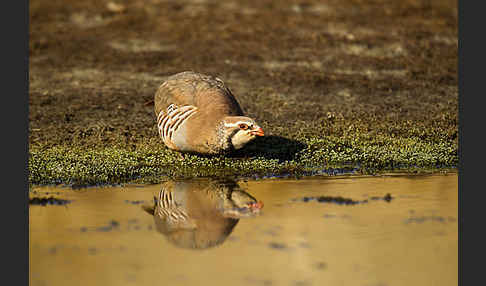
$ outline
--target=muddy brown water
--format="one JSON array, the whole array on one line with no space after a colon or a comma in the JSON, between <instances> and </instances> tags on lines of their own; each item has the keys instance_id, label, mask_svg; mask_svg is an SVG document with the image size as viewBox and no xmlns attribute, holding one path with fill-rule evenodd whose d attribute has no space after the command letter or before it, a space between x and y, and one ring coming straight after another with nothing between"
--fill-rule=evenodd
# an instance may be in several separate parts
<instances>
[{"instance_id":1,"label":"muddy brown water","mask_svg":"<svg viewBox=\"0 0 486 286\"><path fill-rule=\"evenodd\" d=\"M30 205L29 220L29 259L30 285L458 285L458 185L456 173L448 175L375 177L330 179L270 180L225 183L200 180L185 182L169 182L159 185L92 188L77 190L62 188L35 188L30 197L53 197L70 201L61 205ZM342 204L342 198L350 199L357 204Z\"/></svg>"}]
</instances>

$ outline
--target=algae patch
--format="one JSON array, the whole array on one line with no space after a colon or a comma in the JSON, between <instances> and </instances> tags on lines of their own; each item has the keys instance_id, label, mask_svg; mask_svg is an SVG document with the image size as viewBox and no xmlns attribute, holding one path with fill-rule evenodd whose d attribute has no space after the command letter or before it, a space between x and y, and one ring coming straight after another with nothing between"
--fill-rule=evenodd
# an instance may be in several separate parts
<instances>
[{"instance_id":1,"label":"algae patch","mask_svg":"<svg viewBox=\"0 0 486 286\"><path fill-rule=\"evenodd\" d=\"M33 198L29 199L29 205L38 205L42 206L51 205L65 205L71 203L71 201L69 200L59 199L51 196L51 197L42 198L38 197Z\"/></svg>"},{"instance_id":2,"label":"algae patch","mask_svg":"<svg viewBox=\"0 0 486 286\"><path fill-rule=\"evenodd\" d=\"M298 140L303 147L299 149L289 140L291 146L269 146L257 143L249 144L243 158L236 155L231 157L220 156L210 157L186 154L182 160L179 154L159 145L141 144L132 150L121 147L103 147L91 148L84 146L71 147L65 146L40 147L32 146L29 156L29 183L34 184L84 184L88 185L105 184L115 184L128 182L157 183L169 178L220 177L241 177L245 178L284 176L329 175L344 173L359 174L374 174L382 172L405 171L410 172L454 168L458 162L456 145L449 141L432 142L415 138L405 138L385 136L351 135L345 137L305 138ZM284 150L294 150L291 155Z\"/></svg>"}]
</instances>

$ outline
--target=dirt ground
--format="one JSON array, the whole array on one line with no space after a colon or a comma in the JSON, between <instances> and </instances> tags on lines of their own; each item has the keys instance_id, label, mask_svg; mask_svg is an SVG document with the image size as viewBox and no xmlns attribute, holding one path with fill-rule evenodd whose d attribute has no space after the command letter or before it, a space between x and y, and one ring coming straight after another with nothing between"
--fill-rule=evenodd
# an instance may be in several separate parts
<instances>
[{"instance_id":1,"label":"dirt ground","mask_svg":"<svg viewBox=\"0 0 486 286\"><path fill-rule=\"evenodd\" d=\"M366 1L362 0L300 1L272 1L148 0L104 1L30 0L29 147L78 146L85 148L115 146L136 150L140 145L153 146L159 143L151 101L157 88L168 75L187 70L192 70L221 77L232 90L244 111L262 125L266 134L292 139L345 136L350 132L365 133L369 136L410 137L429 142L448 142L457 156L458 78L458 56L457 1L441 0Z\"/></svg>"}]
</instances>

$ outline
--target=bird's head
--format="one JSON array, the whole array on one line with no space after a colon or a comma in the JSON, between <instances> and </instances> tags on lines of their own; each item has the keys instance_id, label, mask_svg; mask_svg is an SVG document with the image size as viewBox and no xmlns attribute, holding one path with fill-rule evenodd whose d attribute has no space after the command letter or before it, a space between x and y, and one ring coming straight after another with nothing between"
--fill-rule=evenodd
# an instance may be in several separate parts
<instances>
[{"instance_id":1,"label":"bird's head","mask_svg":"<svg viewBox=\"0 0 486 286\"><path fill-rule=\"evenodd\" d=\"M227 116L223 121L225 132L228 136L231 143L235 149L239 149L258 136L264 136L264 132L262 128L252 119L248 117L242 116Z\"/></svg>"},{"instance_id":2,"label":"bird's head","mask_svg":"<svg viewBox=\"0 0 486 286\"><path fill-rule=\"evenodd\" d=\"M223 214L225 217L229 217L237 219L241 218L254 216L260 214L261 211L264 205L263 201L259 201L245 191L236 189L231 192L229 197L224 200L224 205Z\"/></svg>"}]
</instances>

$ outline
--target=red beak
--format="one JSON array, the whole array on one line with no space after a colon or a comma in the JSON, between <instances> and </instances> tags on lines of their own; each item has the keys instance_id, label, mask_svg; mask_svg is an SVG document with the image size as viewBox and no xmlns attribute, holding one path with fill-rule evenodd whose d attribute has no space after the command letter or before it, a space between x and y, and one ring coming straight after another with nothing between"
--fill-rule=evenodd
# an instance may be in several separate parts
<instances>
[{"instance_id":1,"label":"red beak","mask_svg":"<svg viewBox=\"0 0 486 286\"><path fill-rule=\"evenodd\" d=\"M251 131L251 134L258 136L264 136L264 132L262 128L260 127L257 128Z\"/></svg>"},{"instance_id":2,"label":"red beak","mask_svg":"<svg viewBox=\"0 0 486 286\"><path fill-rule=\"evenodd\" d=\"M257 201L259 202L253 203L249 205L250 209L254 210L258 210L262 209L264 205L262 201Z\"/></svg>"}]
</instances>

